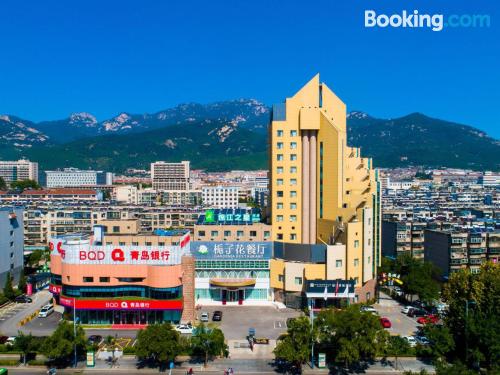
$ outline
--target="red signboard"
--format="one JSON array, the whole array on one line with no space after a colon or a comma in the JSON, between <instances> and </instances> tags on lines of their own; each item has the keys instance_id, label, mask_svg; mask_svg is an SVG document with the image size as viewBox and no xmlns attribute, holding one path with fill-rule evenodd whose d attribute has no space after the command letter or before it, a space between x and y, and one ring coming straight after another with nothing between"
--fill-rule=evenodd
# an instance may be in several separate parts
<instances>
[{"instance_id":1,"label":"red signboard","mask_svg":"<svg viewBox=\"0 0 500 375\"><path fill-rule=\"evenodd\" d=\"M59 285L50 284L49 287L49 291L53 294L60 294L62 289L63 288Z\"/></svg>"},{"instance_id":2,"label":"red signboard","mask_svg":"<svg viewBox=\"0 0 500 375\"><path fill-rule=\"evenodd\" d=\"M60 304L64 306L73 307L76 301L76 309L105 310L181 310L183 306L182 300L128 300L124 299L100 300L82 300L65 297L60 297Z\"/></svg>"}]
</instances>

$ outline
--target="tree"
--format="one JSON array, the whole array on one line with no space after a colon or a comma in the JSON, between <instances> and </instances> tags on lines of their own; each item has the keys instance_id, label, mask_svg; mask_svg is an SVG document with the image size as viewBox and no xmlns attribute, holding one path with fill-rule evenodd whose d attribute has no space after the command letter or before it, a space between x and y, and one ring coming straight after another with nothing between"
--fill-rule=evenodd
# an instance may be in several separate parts
<instances>
[{"instance_id":1,"label":"tree","mask_svg":"<svg viewBox=\"0 0 500 375\"><path fill-rule=\"evenodd\" d=\"M411 348L407 340L400 336L390 336L387 343L386 353L395 357L396 367L397 371L398 357L409 352Z\"/></svg>"},{"instance_id":2,"label":"tree","mask_svg":"<svg viewBox=\"0 0 500 375\"><path fill-rule=\"evenodd\" d=\"M27 279L25 275L24 270L22 270L20 276L18 286L18 290L24 293L26 291Z\"/></svg>"},{"instance_id":3,"label":"tree","mask_svg":"<svg viewBox=\"0 0 500 375\"><path fill-rule=\"evenodd\" d=\"M429 350L430 348L430 353L435 359L440 360L444 359L454 350L455 346L454 342L453 337L448 327L443 325L435 325L429 324L424 326L424 333L430 343Z\"/></svg>"},{"instance_id":4,"label":"tree","mask_svg":"<svg viewBox=\"0 0 500 375\"><path fill-rule=\"evenodd\" d=\"M370 313L361 312L358 305L353 305L341 311L324 310L319 313L315 321L315 326L318 331L318 337L321 349L330 354L336 361L341 362L347 367L353 365L361 360L373 359L378 353L383 352L388 338L388 334L382 327L379 321L379 318Z\"/></svg>"},{"instance_id":5,"label":"tree","mask_svg":"<svg viewBox=\"0 0 500 375\"><path fill-rule=\"evenodd\" d=\"M202 353L204 356L204 363L206 367L207 365L209 356L216 356L224 354L227 352L228 348L226 344L223 332L218 328L208 328L203 323L195 329L191 341L191 346L194 353Z\"/></svg>"},{"instance_id":6,"label":"tree","mask_svg":"<svg viewBox=\"0 0 500 375\"><path fill-rule=\"evenodd\" d=\"M16 296L16 294L13 288L12 281L12 276L9 272L7 275L7 276L3 291L4 296L10 300L13 300Z\"/></svg>"},{"instance_id":7,"label":"tree","mask_svg":"<svg viewBox=\"0 0 500 375\"><path fill-rule=\"evenodd\" d=\"M401 274L402 286L405 295L418 295L420 300L427 303L430 303L439 298L440 287L436 280L439 276L439 272L431 262L424 262L418 259L413 258L410 254L404 254L397 258L395 267L397 273Z\"/></svg>"},{"instance_id":8,"label":"tree","mask_svg":"<svg viewBox=\"0 0 500 375\"><path fill-rule=\"evenodd\" d=\"M66 321L62 321L54 332L46 339L42 348L43 354L52 361L59 362L64 362L69 360L74 350L74 345L76 345L77 353L83 353L86 345L85 333L82 327L78 326L76 329L76 337L74 334L74 329L73 324Z\"/></svg>"},{"instance_id":9,"label":"tree","mask_svg":"<svg viewBox=\"0 0 500 375\"><path fill-rule=\"evenodd\" d=\"M180 353L179 337L179 333L175 331L170 323L149 325L138 333L136 345L135 347L137 356L142 359L151 360L156 364L161 364L162 362L171 361Z\"/></svg>"},{"instance_id":10,"label":"tree","mask_svg":"<svg viewBox=\"0 0 500 375\"><path fill-rule=\"evenodd\" d=\"M464 269L451 275L449 281L444 287L442 296L449 306L445 322L454 338L456 350L455 355L465 361L467 365L471 365L470 359L477 363L480 362L490 369L500 366L500 319L497 318L500 314L500 265L489 262L482 266L479 273L473 274L468 270Z\"/></svg>"},{"instance_id":11,"label":"tree","mask_svg":"<svg viewBox=\"0 0 500 375\"><path fill-rule=\"evenodd\" d=\"M23 364L26 365L26 358L32 351L34 349L33 344L34 341L32 336L31 333L27 335L19 331L14 343L15 348L22 352L22 356Z\"/></svg>"},{"instance_id":12,"label":"tree","mask_svg":"<svg viewBox=\"0 0 500 375\"><path fill-rule=\"evenodd\" d=\"M4 177L0 177L0 190L7 190L7 185L4 179L2 178Z\"/></svg>"},{"instance_id":13,"label":"tree","mask_svg":"<svg viewBox=\"0 0 500 375\"><path fill-rule=\"evenodd\" d=\"M23 191L27 189L41 189L41 187L36 181L27 179L29 180L12 181L10 185L13 190L16 190Z\"/></svg>"},{"instance_id":14,"label":"tree","mask_svg":"<svg viewBox=\"0 0 500 375\"><path fill-rule=\"evenodd\" d=\"M274 351L275 357L299 366L304 363L310 358L311 352L311 347L313 335L311 328L310 320L306 317L300 317L289 321L290 322L288 326L287 333L278 343Z\"/></svg>"}]
</instances>

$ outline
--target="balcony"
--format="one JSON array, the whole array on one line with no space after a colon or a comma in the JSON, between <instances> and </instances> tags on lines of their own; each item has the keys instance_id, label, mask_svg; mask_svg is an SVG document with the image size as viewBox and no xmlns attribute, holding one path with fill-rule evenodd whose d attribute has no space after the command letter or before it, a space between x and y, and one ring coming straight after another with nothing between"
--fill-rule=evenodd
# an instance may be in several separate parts
<instances>
[{"instance_id":1,"label":"balcony","mask_svg":"<svg viewBox=\"0 0 500 375\"><path fill-rule=\"evenodd\" d=\"M475 255L486 254L486 249L484 248L473 248L469 249L469 254L471 255Z\"/></svg>"},{"instance_id":2,"label":"balcony","mask_svg":"<svg viewBox=\"0 0 500 375\"><path fill-rule=\"evenodd\" d=\"M489 254L500 254L500 247L490 247L488 251Z\"/></svg>"},{"instance_id":3,"label":"balcony","mask_svg":"<svg viewBox=\"0 0 500 375\"><path fill-rule=\"evenodd\" d=\"M468 259L466 258L462 259L451 259L450 261L450 265L463 265L468 263Z\"/></svg>"}]
</instances>

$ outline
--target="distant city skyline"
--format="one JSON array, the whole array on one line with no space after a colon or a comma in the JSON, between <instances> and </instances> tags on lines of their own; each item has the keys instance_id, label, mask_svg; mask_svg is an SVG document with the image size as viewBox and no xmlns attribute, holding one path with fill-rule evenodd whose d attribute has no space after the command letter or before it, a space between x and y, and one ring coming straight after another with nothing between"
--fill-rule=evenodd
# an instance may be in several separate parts
<instances>
[{"instance_id":1,"label":"distant city skyline","mask_svg":"<svg viewBox=\"0 0 500 375\"><path fill-rule=\"evenodd\" d=\"M133 1L83 2L61 3L53 0L41 3L33 1L0 4L0 9L6 16L0 26L3 57L0 61L0 114L11 114L34 122L62 119L75 112L89 112L101 122L120 113L152 113L187 102L207 103L251 97L270 105L295 92L316 73L348 104L348 111L359 110L380 118L397 118L413 112L420 112L432 117L477 127L498 139L500 135L500 115L497 108L500 97L500 56L498 23L500 6L494 2L483 0L472 2L463 0L431 5L413 0L405 2L390 0L377 4L367 1L354 3L323 1L310 2L288 1L283 3L259 1L237 3L226 1L206 3L201 1L140 3ZM489 28L455 28L438 32L416 29L365 28L363 18L366 8L389 14L417 8L421 13L488 14L492 18Z\"/></svg>"}]
</instances>

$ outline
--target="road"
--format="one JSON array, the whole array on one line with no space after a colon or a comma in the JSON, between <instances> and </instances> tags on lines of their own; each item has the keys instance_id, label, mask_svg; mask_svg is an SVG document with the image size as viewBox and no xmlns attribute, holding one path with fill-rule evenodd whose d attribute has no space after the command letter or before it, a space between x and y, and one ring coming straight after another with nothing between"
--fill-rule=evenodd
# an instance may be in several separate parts
<instances>
[{"instance_id":1,"label":"road","mask_svg":"<svg viewBox=\"0 0 500 375\"><path fill-rule=\"evenodd\" d=\"M388 331L393 335L409 336L414 335L417 331L419 325L416 321L416 318L411 318L401 312L401 310L404 306L387 295L382 292L380 294L380 302L373 305L381 317L386 317L392 322L392 327Z\"/></svg>"},{"instance_id":2,"label":"road","mask_svg":"<svg viewBox=\"0 0 500 375\"><path fill-rule=\"evenodd\" d=\"M19 322L39 309L50 301L53 295L47 290L43 290L38 292L32 296L33 302L31 303L24 303L20 304L14 303L0 310L0 334L8 336L15 336L20 328L18 325Z\"/></svg>"}]
</instances>

